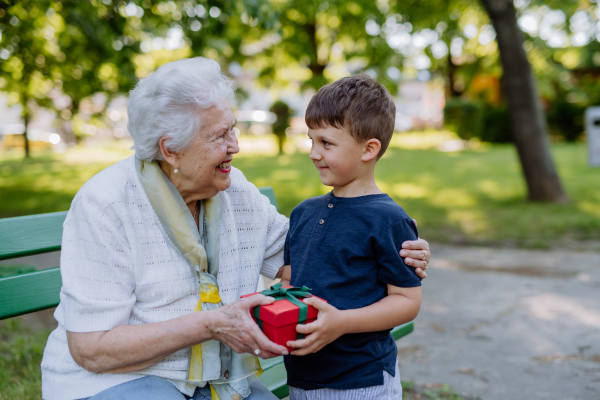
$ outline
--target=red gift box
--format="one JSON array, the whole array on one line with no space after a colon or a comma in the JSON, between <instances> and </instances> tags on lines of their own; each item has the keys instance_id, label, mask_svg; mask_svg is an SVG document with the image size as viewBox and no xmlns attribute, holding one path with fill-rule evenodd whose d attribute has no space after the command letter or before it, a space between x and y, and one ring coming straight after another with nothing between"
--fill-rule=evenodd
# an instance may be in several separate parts
<instances>
[{"instance_id":1,"label":"red gift box","mask_svg":"<svg viewBox=\"0 0 600 400\"><path fill-rule=\"evenodd\" d=\"M267 305L256 306L253 310L253 316L257 314L255 310L259 308L260 321L255 316L254 318L268 338L273 342L287 347L290 352L295 349L286 346L286 343L291 340L295 340L299 337L296 329L299 317L299 307L288 300L284 298ZM317 319L318 310L312 306L307 305L308 309L305 325ZM243 298L262 293L260 292L255 293L242 296ZM284 286L281 288L291 288L294 286ZM317 296L313 297L325 301ZM302 301L302 299L297 300Z\"/></svg>"}]
</instances>

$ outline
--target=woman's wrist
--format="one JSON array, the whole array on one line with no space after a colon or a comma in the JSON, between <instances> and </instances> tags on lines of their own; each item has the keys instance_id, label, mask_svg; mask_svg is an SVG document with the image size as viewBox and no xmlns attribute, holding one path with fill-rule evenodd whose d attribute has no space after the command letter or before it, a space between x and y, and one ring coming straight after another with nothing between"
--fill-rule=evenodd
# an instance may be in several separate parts
<instances>
[{"instance_id":1,"label":"woman's wrist","mask_svg":"<svg viewBox=\"0 0 600 400\"><path fill-rule=\"evenodd\" d=\"M219 321L222 317L219 309L215 310L196 312L195 311L193 315L197 316L198 320L197 322L199 331L204 332L207 337L207 340L215 340L215 336L216 332L215 327L219 325Z\"/></svg>"}]
</instances>

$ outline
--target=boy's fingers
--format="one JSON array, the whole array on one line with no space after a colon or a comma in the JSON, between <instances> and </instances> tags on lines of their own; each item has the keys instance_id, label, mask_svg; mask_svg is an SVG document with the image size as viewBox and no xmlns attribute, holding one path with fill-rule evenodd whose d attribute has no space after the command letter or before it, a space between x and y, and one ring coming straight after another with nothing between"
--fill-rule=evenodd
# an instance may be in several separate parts
<instances>
[{"instance_id":1,"label":"boy's fingers","mask_svg":"<svg viewBox=\"0 0 600 400\"><path fill-rule=\"evenodd\" d=\"M412 219L415 225L416 227L417 225L417 220L416 219Z\"/></svg>"},{"instance_id":2,"label":"boy's fingers","mask_svg":"<svg viewBox=\"0 0 600 400\"><path fill-rule=\"evenodd\" d=\"M321 328L321 324L316 321L313 322L308 324L298 324L296 327L296 331L299 333L305 334L309 334L314 332Z\"/></svg>"},{"instance_id":3,"label":"boy's fingers","mask_svg":"<svg viewBox=\"0 0 600 400\"><path fill-rule=\"evenodd\" d=\"M293 341L289 341L285 344L289 347L295 348L297 349L306 347L311 345L316 339L316 337L312 336L307 336L305 338Z\"/></svg>"},{"instance_id":4,"label":"boy's fingers","mask_svg":"<svg viewBox=\"0 0 600 400\"><path fill-rule=\"evenodd\" d=\"M293 355L301 356L317 352L319 350L323 347L319 342L316 342L312 344L304 347L298 348L292 352L292 356Z\"/></svg>"},{"instance_id":5,"label":"boy's fingers","mask_svg":"<svg viewBox=\"0 0 600 400\"><path fill-rule=\"evenodd\" d=\"M308 297L303 300L304 303L310 305L314 307L318 310L321 311L325 311L330 307L331 307L329 304L322 300L318 299L314 297Z\"/></svg>"}]
</instances>

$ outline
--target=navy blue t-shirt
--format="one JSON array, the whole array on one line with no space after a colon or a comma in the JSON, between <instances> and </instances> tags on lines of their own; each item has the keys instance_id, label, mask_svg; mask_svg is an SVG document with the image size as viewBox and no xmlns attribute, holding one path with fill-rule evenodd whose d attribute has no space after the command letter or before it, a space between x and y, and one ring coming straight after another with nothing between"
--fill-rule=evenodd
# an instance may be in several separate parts
<instances>
[{"instance_id":1,"label":"navy blue t-shirt","mask_svg":"<svg viewBox=\"0 0 600 400\"><path fill-rule=\"evenodd\" d=\"M291 284L295 286L309 286L313 294L326 300L332 305L341 310L362 308L378 302L387 295L387 284L399 287L415 287L421 285L421 280L410 267L406 266L399 254L403 241L418 239L416 226L403 209L386 194L378 194L352 198L336 197L332 193L306 200L294 209L290 218L290 226L285 244L284 263L291 265L292 275ZM395 376L397 348L389 330L344 335L314 354L284 357L289 385L307 390L323 388L350 389L383 385L383 370Z\"/></svg>"}]
</instances>

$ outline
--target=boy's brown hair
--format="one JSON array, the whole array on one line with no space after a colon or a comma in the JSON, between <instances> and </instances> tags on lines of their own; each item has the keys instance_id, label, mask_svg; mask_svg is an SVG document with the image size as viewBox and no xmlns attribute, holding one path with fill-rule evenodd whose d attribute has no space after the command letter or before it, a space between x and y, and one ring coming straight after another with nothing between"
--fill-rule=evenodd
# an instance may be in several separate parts
<instances>
[{"instance_id":1,"label":"boy's brown hair","mask_svg":"<svg viewBox=\"0 0 600 400\"><path fill-rule=\"evenodd\" d=\"M381 148L376 158L380 158L385 152L389 144L394 130L396 109L394 101L384 86L362 72L357 75L343 78L321 88L311 100L306 111L305 122L310 129L323 129L329 126L339 129L345 129L359 144L373 138L378 139L381 143Z\"/></svg>"}]
</instances>

